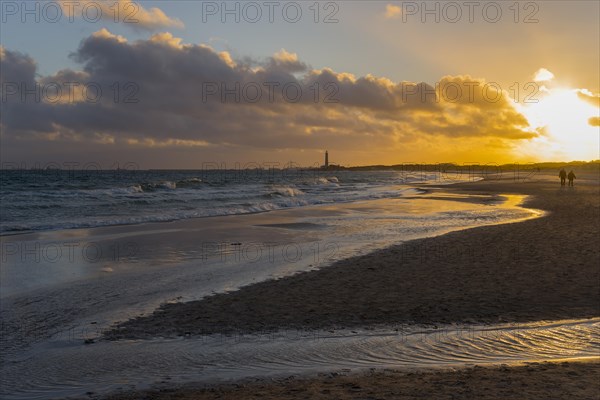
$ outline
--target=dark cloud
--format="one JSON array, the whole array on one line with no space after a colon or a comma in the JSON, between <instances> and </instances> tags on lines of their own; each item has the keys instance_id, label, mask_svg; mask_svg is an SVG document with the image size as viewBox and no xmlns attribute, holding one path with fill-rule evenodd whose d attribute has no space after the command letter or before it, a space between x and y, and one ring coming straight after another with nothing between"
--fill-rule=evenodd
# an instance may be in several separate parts
<instances>
[{"instance_id":1,"label":"dark cloud","mask_svg":"<svg viewBox=\"0 0 600 400\"><path fill-rule=\"evenodd\" d=\"M71 57L82 65L81 71L63 70L52 76L37 77L35 62L29 56L3 48L1 54L3 90L16 83L27 87L60 85L65 91L58 101L36 100L29 96L23 101L19 94L10 95L6 91L1 118L3 139L63 141L74 144L86 142L144 147L200 147L264 149L321 149L331 144L349 149L374 146L389 150L400 143L412 143L435 137L521 139L536 136L528 128L527 120L516 111L506 94L491 88L484 94L485 81L465 76L443 78L438 85L409 82L394 83L386 79L371 76L359 77L326 69L315 70L299 60L296 55L283 50L266 60L232 60L227 52L218 52L207 46L183 44L169 33L156 34L147 40L130 42L103 29L84 40ZM98 87L103 95L91 101ZM64 89L70 81L81 85Z\"/></svg>"}]
</instances>

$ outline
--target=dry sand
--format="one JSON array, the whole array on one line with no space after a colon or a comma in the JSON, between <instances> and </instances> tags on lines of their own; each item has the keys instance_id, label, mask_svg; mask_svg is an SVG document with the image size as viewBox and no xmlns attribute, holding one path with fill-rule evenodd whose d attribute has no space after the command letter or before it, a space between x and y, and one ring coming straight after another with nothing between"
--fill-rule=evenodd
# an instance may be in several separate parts
<instances>
[{"instance_id":1,"label":"dry sand","mask_svg":"<svg viewBox=\"0 0 600 400\"><path fill-rule=\"evenodd\" d=\"M526 321L595 317L600 315L600 188L597 175L587 180L578 179L576 188L561 188L554 179L533 181L494 180L456 185L444 189L458 192L488 194L508 193L532 195L525 206L550 212L545 217L517 223L476 228L409 242L363 256L346 259L326 268L277 280L259 283L228 294L218 294L198 301L165 305L151 315L125 322L109 334L107 338L142 338L237 331L246 332L285 329L323 329L360 327L382 324L415 323L419 324Z\"/></svg>"}]
</instances>

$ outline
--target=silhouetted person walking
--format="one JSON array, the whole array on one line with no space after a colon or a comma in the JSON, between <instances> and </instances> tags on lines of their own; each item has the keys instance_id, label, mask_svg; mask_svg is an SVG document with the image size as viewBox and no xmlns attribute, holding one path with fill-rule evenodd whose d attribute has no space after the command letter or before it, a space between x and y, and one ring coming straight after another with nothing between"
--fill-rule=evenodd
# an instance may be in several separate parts
<instances>
[{"instance_id":1,"label":"silhouetted person walking","mask_svg":"<svg viewBox=\"0 0 600 400\"><path fill-rule=\"evenodd\" d=\"M571 170L568 175L568 181L569 181L568 185L572 187L573 185L574 187L574 179L576 179L576 177L573 171L574 170Z\"/></svg>"},{"instance_id":2,"label":"silhouetted person walking","mask_svg":"<svg viewBox=\"0 0 600 400\"><path fill-rule=\"evenodd\" d=\"M566 181L567 174L565 170L563 169L561 169L559 173L560 181L561 179L561 186L564 186Z\"/></svg>"}]
</instances>

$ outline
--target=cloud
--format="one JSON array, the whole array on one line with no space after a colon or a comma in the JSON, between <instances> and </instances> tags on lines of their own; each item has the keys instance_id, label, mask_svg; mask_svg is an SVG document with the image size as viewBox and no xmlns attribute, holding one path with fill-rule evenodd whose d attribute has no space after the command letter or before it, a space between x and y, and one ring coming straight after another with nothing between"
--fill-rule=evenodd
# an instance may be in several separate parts
<instances>
[{"instance_id":1,"label":"cloud","mask_svg":"<svg viewBox=\"0 0 600 400\"><path fill-rule=\"evenodd\" d=\"M188 140L172 139L160 140L150 139L128 139L127 143L131 145L141 145L145 147L206 147L211 145L209 143L201 140Z\"/></svg>"},{"instance_id":2,"label":"cloud","mask_svg":"<svg viewBox=\"0 0 600 400\"><path fill-rule=\"evenodd\" d=\"M545 68L540 68L534 75L534 81L537 82L545 82L554 79L554 74Z\"/></svg>"},{"instance_id":3,"label":"cloud","mask_svg":"<svg viewBox=\"0 0 600 400\"><path fill-rule=\"evenodd\" d=\"M582 89L577 91L577 94L580 99L590 104L595 107L600 108L600 94L595 94L586 89Z\"/></svg>"},{"instance_id":4,"label":"cloud","mask_svg":"<svg viewBox=\"0 0 600 400\"><path fill-rule=\"evenodd\" d=\"M600 114L600 94L595 94L590 91L586 89L578 89L577 94L578 98L595 107L596 115ZM600 117L595 116L588 119L588 124L593 127L600 126Z\"/></svg>"},{"instance_id":5,"label":"cloud","mask_svg":"<svg viewBox=\"0 0 600 400\"><path fill-rule=\"evenodd\" d=\"M156 7L146 9L137 2L130 0L100 1L90 0L80 0L76 1L64 0L57 1L66 16L70 18L83 17L89 21L95 21L97 17L107 21L119 22L131 26L135 29L154 30L170 27L175 28L184 28L184 24L181 20L167 16L162 10Z\"/></svg>"},{"instance_id":6,"label":"cloud","mask_svg":"<svg viewBox=\"0 0 600 400\"><path fill-rule=\"evenodd\" d=\"M385 18L392 19L400 17L402 14L402 8L398 6L390 4L387 4L386 7L385 14Z\"/></svg>"},{"instance_id":7,"label":"cloud","mask_svg":"<svg viewBox=\"0 0 600 400\"><path fill-rule=\"evenodd\" d=\"M273 57L274 60L284 63L298 63L298 57L296 53L292 53L288 52L284 49L281 49L281 50L275 53Z\"/></svg>"},{"instance_id":8,"label":"cloud","mask_svg":"<svg viewBox=\"0 0 600 400\"><path fill-rule=\"evenodd\" d=\"M284 49L277 52L265 62L259 63L261 68L257 69L264 71L279 71L283 74L292 73L298 73L307 71L309 69L308 65L300 61L296 53L291 53Z\"/></svg>"},{"instance_id":9,"label":"cloud","mask_svg":"<svg viewBox=\"0 0 600 400\"><path fill-rule=\"evenodd\" d=\"M174 37L171 33L167 32L159 33L153 35L150 39L151 42L168 45L169 46L180 49L183 47L181 43L182 39Z\"/></svg>"},{"instance_id":10,"label":"cloud","mask_svg":"<svg viewBox=\"0 0 600 400\"><path fill-rule=\"evenodd\" d=\"M127 42L127 39L120 35L117 35L113 34L105 28L103 28L98 31L93 33L92 36L95 37L105 39L115 40L120 43L124 43Z\"/></svg>"},{"instance_id":11,"label":"cloud","mask_svg":"<svg viewBox=\"0 0 600 400\"><path fill-rule=\"evenodd\" d=\"M0 121L3 138L15 143L62 143L63 148L76 152L88 145L111 146L104 149L171 149L180 148L211 149L211 154L230 151L261 152L267 149L296 152L312 149L335 148L339 151L370 151L370 157L379 152L397 154L437 152L441 158L457 154L489 154L492 148L505 150L520 140L539 135L528 127L528 122L514 107L507 94L492 87L483 79L466 76L445 76L437 84L420 82L394 82L386 78L369 75L360 77L326 68L314 69L301 61L297 54L282 50L267 59L232 59L229 53L216 51L209 46L200 44L186 44L169 33L157 33L147 40L130 42L103 29L83 40L71 58L82 65L81 70L66 69L50 76L39 76L35 60L24 54L3 48L1 58L2 84L20 82L29 87L78 82L82 85L65 91L60 101L36 100L29 96L23 101L19 93L7 95ZM96 85L103 95L93 103L89 98L94 98ZM431 143L445 143L442 147L431 148Z\"/></svg>"}]
</instances>

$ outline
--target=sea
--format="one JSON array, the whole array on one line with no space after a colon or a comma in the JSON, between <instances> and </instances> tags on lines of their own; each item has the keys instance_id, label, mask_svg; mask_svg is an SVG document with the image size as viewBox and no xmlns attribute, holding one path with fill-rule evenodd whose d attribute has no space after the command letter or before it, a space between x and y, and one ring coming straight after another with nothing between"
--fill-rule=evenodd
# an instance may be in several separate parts
<instances>
[{"instance_id":1,"label":"sea","mask_svg":"<svg viewBox=\"0 0 600 400\"><path fill-rule=\"evenodd\" d=\"M410 185L420 183L435 183L444 184L481 179L471 174L463 172L447 173L419 171L332 171L316 169L284 169L255 168L251 169L195 170L72 170L60 169L38 170L0 170L0 234L15 234L28 232L182 220L192 218L257 213L289 208L387 198L395 198L415 193ZM406 186L404 190L399 190L398 186Z\"/></svg>"}]
</instances>

